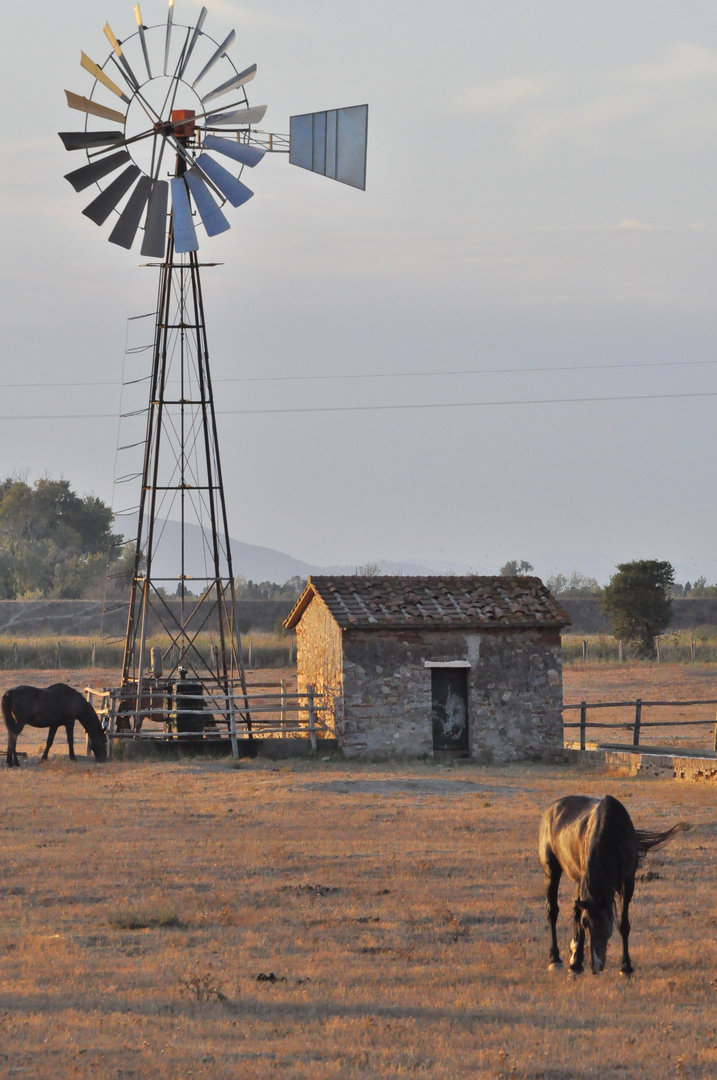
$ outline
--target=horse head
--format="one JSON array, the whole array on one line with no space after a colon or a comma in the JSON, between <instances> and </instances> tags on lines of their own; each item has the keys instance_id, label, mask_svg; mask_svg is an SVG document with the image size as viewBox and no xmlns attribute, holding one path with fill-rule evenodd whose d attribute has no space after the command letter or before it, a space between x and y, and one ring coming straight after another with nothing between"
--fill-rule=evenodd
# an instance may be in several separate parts
<instances>
[{"instance_id":1,"label":"horse head","mask_svg":"<svg viewBox=\"0 0 717 1080\"><path fill-rule=\"evenodd\" d=\"M107 737L97 713L89 702L83 699L81 708L77 717L87 733L91 749L98 762L106 762L108 755L108 746Z\"/></svg>"},{"instance_id":2,"label":"horse head","mask_svg":"<svg viewBox=\"0 0 717 1080\"><path fill-rule=\"evenodd\" d=\"M108 754L106 733L102 731L101 732L90 735L90 746L97 761L102 762L106 762Z\"/></svg>"},{"instance_id":3,"label":"horse head","mask_svg":"<svg viewBox=\"0 0 717 1080\"><path fill-rule=\"evenodd\" d=\"M576 914L588 937L590 953L591 969L594 975L601 973L605 965L608 942L613 932L613 903L602 904L590 899L579 899L575 901Z\"/></svg>"}]
</instances>

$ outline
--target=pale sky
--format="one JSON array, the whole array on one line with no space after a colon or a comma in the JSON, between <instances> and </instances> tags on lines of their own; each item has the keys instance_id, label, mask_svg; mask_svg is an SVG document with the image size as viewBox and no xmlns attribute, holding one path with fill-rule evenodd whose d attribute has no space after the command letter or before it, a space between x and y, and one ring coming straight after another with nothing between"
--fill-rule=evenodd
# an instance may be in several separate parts
<instances>
[{"instance_id":1,"label":"pale sky","mask_svg":"<svg viewBox=\"0 0 717 1080\"><path fill-rule=\"evenodd\" d=\"M279 156L265 159L251 176L256 198L230 214L232 230L202 246L202 254L225 265L205 273L204 288L231 528L235 538L324 564L413 559L494 573L507 558L529 559L541 574L577 569L605 579L616 562L645 556L673 560L681 580L703 573L717 581L715 481L717 222L717 7L697 0L564 0L390 0L238 3L208 0L207 31L220 40L237 29L232 56L238 67L259 64L249 102L269 105L263 128L285 133L290 113L370 103L368 186L365 194L291 167ZM4 11L1 59L5 139L1 173L2 416L120 412L119 386L71 386L84 380L115 385L121 378L128 317L153 310L157 271L138 268L142 257L107 244L107 234L81 215L86 201L62 177L80 162L65 152L55 132L77 128L62 90L87 93L92 82L79 66L81 48L101 63L109 52L102 30L108 18L120 39L136 29L131 0L40 0ZM118 425L112 419L4 421L0 473L63 474L77 489L112 501ZM236 410L443 403L459 408L237 415ZM166 0L143 0L145 24L165 21ZM193 23L200 4L176 0L176 20ZM311 376L397 374L416 377L326 380ZM300 375L304 381L221 382ZM64 385L10 388L15 382ZM493 404L559 400L564 404Z\"/></svg>"}]
</instances>

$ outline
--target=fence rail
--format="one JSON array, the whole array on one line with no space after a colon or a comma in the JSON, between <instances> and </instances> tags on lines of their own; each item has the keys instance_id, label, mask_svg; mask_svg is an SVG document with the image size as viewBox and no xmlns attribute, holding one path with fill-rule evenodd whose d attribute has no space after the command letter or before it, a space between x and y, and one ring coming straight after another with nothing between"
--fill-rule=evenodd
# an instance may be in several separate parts
<instances>
[{"instance_id":1,"label":"fence rail","mask_svg":"<svg viewBox=\"0 0 717 1080\"><path fill-rule=\"evenodd\" d=\"M711 749L717 755L717 719L699 720L646 721L642 719L642 710L646 707L674 707L717 706L717 699L683 700L679 701L647 700L638 698L630 701L606 702L588 702L572 703L563 706L563 711L580 710L580 720L576 723L564 723L563 728L577 728L580 732L580 747L583 751L586 747L587 726L594 729L632 731L632 745L639 748L641 731L645 728L709 727L714 729L714 737ZM608 723L595 721L588 722L587 716L588 710L603 709L618 709L629 708L634 710L634 719L629 722Z\"/></svg>"},{"instance_id":2,"label":"fence rail","mask_svg":"<svg viewBox=\"0 0 717 1080\"><path fill-rule=\"evenodd\" d=\"M239 756L238 740L278 736L282 738L304 738L310 741L312 752L318 749L317 737L329 737L333 734L331 710L324 705L325 695L316 693L312 685L297 693L286 692L282 683L248 687L246 695L239 687L232 687L228 693L214 692L199 694L170 691L165 687L143 687L138 702L136 691L85 687L85 696L93 705L108 735L110 757L116 740L131 740L149 742L178 742L205 739L209 741L230 739L234 758ZM257 689L278 689L275 693L253 693ZM143 730L144 720L151 724L160 726Z\"/></svg>"}]
</instances>

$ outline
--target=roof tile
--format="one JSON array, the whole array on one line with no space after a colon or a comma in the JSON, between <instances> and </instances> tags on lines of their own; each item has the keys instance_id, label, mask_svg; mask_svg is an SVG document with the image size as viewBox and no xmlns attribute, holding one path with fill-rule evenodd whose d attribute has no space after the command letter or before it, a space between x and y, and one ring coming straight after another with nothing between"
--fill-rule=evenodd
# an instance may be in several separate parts
<instances>
[{"instance_id":1,"label":"roof tile","mask_svg":"<svg viewBox=\"0 0 717 1080\"><path fill-rule=\"evenodd\" d=\"M285 622L286 627L294 627L315 595L322 599L340 627L392 628L399 629L403 626L487 626L541 626L562 627L570 624L570 617L537 577L463 576L412 577L406 576L365 577L357 576L310 576L305 591Z\"/></svg>"}]
</instances>

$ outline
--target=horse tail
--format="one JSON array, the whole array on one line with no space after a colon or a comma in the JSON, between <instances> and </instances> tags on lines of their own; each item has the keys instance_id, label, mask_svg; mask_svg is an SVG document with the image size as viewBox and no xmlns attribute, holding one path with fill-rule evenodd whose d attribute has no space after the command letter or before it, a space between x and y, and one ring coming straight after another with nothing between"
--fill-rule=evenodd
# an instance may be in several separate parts
<instances>
[{"instance_id":1,"label":"horse tail","mask_svg":"<svg viewBox=\"0 0 717 1080\"><path fill-rule=\"evenodd\" d=\"M4 721L9 730L13 721L11 702L11 691L7 690L3 695L1 704Z\"/></svg>"},{"instance_id":2,"label":"horse tail","mask_svg":"<svg viewBox=\"0 0 717 1080\"><path fill-rule=\"evenodd\" d=\"M671 828L663 832L659 832L644 830L636 830L636 835L638 846L638 854L640 858L644 858L647 853L653 848L665 844L675 835L680 832L689 830L692 826L687 822L680 822Z\"/></svg>"}]
</instances>

